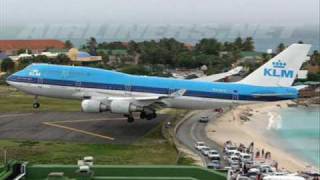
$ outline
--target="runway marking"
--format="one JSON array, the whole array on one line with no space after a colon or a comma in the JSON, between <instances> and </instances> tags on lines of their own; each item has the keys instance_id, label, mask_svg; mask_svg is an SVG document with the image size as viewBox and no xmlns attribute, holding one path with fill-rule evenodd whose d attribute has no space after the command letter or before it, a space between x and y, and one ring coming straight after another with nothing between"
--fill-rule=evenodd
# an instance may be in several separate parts
<instances>
[{"instance_id":1,"label":"runway marking","mask_svg":"<svg viewBox=\"0 0 320 180\"><path fill-rule=\"evenodd\" d=\"M88 131L83 130L63 125L60 125L60 123L72 123L85 122L100 121L117 120L124 120L127 118L101 118L97 119L93 119L75 120L58 121L48 122L43 122L43 124L50 126L52 126L58 128L66 129L67 130L76 132L88 135L105 139L112 140L112 141L116 138L112 138L114 137L99 134Z\"/></svg>"},{"instance_id":2,"label":"runway marking","mask_svg":"<svg viewBox=\"0 0 320 180\"><path fill-rule=\"evenodd\" d=\"M90 119L76 120L72 120L58 121L54 121L50 123L71 123L84 122L97 121L101 121L116 120L126 120L126 118L99 118L97 119Z\"/></svg>"},{"instance_id":3,"label":"runway marking","mask_svg":"<svg viewBox=\"0 0 320 180\"><path fill-rule=\"evenodd\" d=\"M97 137L105 139L112 140L112 142L115 138L108 136L95 133L83 130L70 127L62 125L56 124L57 123L47 122L43 122L43 124L50 126L51 126L64 129L72 131L77 132L88 135Z\"/></svg>"},{"instance_id":4,"label":"runway marking","mask_svg":"<svg viewBox=\"0 0 320 180\"><path fill-rule=\"evenodd\" d=\"M22 114L12 114L0 115L0 118L4 118L3 117L5 118L6 117L13 117L24 116L33 115L33 113L26 113Z\"/></svg>"},{"instance_id":5,"label":"runway marking","mask_svg":"<svg viewBox=\"0 0 320 180\"><path fill-rule=\"evenodd\" d=\"M60 123L73 123L84 122L101 121L118 120L125 120L128 118L99 118L97 119L93 119L75 120L57 121L47 122L43 122L43 124L50 126L52 126L58 128L66 129L67 130L76 132L88 135L105 139L111 140L112 141L116 139L114 137L99 134L88 131L83 130L63 125L60 125Z\"/></svg>"}]
</instances>

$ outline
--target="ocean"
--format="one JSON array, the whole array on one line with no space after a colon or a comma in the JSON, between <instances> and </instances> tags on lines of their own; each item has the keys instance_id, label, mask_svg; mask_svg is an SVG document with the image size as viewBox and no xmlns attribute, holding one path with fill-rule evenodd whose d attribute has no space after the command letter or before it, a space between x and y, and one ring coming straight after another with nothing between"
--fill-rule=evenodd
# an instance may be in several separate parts
<instances>
[{"instance_id":1,"label":"ocean","mask_svg":"<svg viewBox=\"0 0 320 180\"><path fill-rule=\"evenodd\" d=\"M317 107L292 107L280 109L279 112L277 127L272 129L274 135L278 137L282 147L284 147L286 151L295 155L302 160L303 160L316 167L320 168L320 110L319 106Z\"/></svg>"}]
</instances>

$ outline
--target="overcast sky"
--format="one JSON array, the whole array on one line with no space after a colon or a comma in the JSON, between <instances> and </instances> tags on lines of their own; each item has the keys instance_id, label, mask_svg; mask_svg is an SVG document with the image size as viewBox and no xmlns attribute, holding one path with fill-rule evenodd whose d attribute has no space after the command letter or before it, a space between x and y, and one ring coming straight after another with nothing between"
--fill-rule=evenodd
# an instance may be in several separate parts
<instances>
[{"instance_id":1,"label":"overcast sky","mask_svg":"<svg viewBox=\"0 0 320 180\"><path fill-rule=\"evenodd\" d=\"M2 24L24 24L49 24L53 23L62 24L77 23L75 24L88 23L96 24L109 23L118 23L123 24L127 23L136 24L194 24L217 23L235 23L242 24L247 23L258 24L281 25L315 25L319 24L319 0L0 0L0 13Z\"/></svg>"}]
</instances>

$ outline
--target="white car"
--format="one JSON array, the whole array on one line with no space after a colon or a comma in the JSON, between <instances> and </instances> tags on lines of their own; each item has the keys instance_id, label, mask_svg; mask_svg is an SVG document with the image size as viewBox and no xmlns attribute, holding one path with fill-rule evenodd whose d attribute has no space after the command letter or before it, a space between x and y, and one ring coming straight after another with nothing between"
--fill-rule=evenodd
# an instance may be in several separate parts
<instances>
[{"instance_id":1,"label":"white car","mask_svg":"<svg viewBox=\"0 0 320 180\"><path fill-rule=\"evenodd\" d=\"M246 153L240 153L239 157L242 162L250 162L251 160L251 155Z\"/></svg>"},{"instance_id":2,"label":"white car","mask_svg":"<svg viewBox=\"0 0 320 180\"><path fill-rule=\"evenodd\" d=\"M200 151L202 148L207 147L205 143L201 141L197 142L196 141L195 148L196 150Z\"/></svg>"},{"instance_id":3,"label":"white car","mask_svg":"<svg viewBox=\"0 0 320 180\"><path fill-rule=\"evenodd\" d=\"M209 158L213 160L220 160L220 155L218 151L216 150L209 150L208 155L207 154L208 158Z\"/></svg>"},{"instance_id":4,"label":"white car","mask_svg":"<svg viewBox=\"0 0 320 180\"><path fill-rule=\"evenodd\" d=\"M230 150L226 151L226 154L228 157L233 156L238 156L239 157L240 156L240 152L237 150Z\"/></svg>"},{"instance_id":5,"label":"white car","mask_svg":"<svg viewBox=\"0 0 320 180\"><path fill-rule=\"evenodd\" d=\"M201 153L205 156L207 156L209 151L210 151L210 148L206 146L207 147L203 147L201 150Z\"/></svg>"},{"instance_id":6,"label":"white car","mask_svg":"<svg viewBox=\"0 0 320 180\"><path fill-rule=\"evenodd\" d=\"M229 164L232 164L239 163L240 160L238 156L233 155L229 157L228 160Z\"/></svg>"},{"instance_id":7,"label":"white car","mask_svg":"<svg viewBox=\"0 0 320 180\"><path fill-rule=\"evenodd\" d=\"M237 147L233 145L229 145L225 147L224 150L225 153L229 153L231 151L237 151Z\"/></svg>"}]
</instances>

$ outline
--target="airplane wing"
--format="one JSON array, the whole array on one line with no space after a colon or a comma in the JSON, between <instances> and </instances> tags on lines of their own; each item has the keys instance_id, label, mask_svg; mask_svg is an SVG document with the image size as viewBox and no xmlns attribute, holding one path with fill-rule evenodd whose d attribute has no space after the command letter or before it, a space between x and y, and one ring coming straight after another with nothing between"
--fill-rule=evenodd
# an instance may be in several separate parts
<instances>
[{"instance_id":1,"label":"airplane wing","mask_svg":"<svg viewBox=\"0 0 320 180\"><path fill-rule=\"evenodd\" d=\"M300 90L308 87L308 85L299 85L295 86L293 86L291 87L297 89L295 90Z\"/></svg>"},{"instance_id":2,"label":"airplane wing","mask_svg":"<svg viewBox=\"0 0 320 180\"><path fill-rule=\"evenodd\" d=\"M98 93L92 94L90 95L90 99L92 99L99 100L99 101L107 103L113 101L128 101L132 102L137 105L144 106L148 106L155 105L159 106L159 105L163 107L165 104L162 100L168 99L171 98L176 98L184 95L186 91L185 89L181 89L167 95L151 96L106 96L106 95L102 93Z\"/></svg>"},{"instance_id":3,"label":"airplane wing","mask_svg":"<svg viewBox=\"0 0 320 180\"><path fill-rule=\"evenodd\" d=\"M232 75L238 74L243 68L242 66L239 66L235 68L230 70L227 72L216 74L208 76L192 79L192 80L196 81L200 81L211 82L219 80Z\"/></svg>"}]
</instances>

